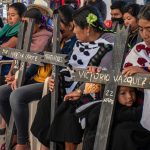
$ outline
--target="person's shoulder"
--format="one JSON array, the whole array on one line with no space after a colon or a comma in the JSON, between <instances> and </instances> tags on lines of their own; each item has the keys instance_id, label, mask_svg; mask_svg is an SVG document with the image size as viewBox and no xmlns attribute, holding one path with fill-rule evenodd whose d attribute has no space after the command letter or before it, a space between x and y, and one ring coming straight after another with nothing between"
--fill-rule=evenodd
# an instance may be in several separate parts
<instances>
[{"instance_id":1,"label":"person's shoulder","mask_svg":"<svg viewBox=\"0 0 150 150\"><path fill-rule=\"evenodd\" d=\"M106 41L110 43L114 43L115 35L114 33L105 32L101 37L102 38L106 40Z\"/></svg>"},{"instance_id":2,"label":"person's shoulder","mask_svg":"<svg viewBox=\"0 0 150 150\"><path fill-rule=\"evenodd\" d=\"M47 36L51 37L52 36L52 32L49 31L45 29L40 29L38 32L33 35L34 36Z\"/></svg>"}]
</instances>

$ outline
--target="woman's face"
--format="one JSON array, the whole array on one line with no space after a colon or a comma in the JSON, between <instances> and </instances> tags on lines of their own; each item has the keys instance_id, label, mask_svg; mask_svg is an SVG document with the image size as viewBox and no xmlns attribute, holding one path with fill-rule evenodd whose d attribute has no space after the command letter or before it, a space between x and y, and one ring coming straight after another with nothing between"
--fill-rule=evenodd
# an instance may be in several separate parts
<instances>
[{"instance_id":1,"label":"woman's face","mask_svg":"<svg viewBox=\"0 0 150 150\"><path fill-rule=\"evenodd\" d=\"M148 47L150 48L150 21L145 19L141 19L143 18L139 19L138 26L139 24L139 31L142 38Z\"/></svg>"},{"instance_id":2,"label":"woman's face","mask_svg":"<svg viewBox=\"0 0 150 150\"><path fill-rule=\"evenodd\" d=\"M118 95L118 99L119 103L125 106L130 107L131 107L136 100L136 98L135 89L130 87L120 87Z\"/></svg>"},{"instance_id":3,"label":"woman's face","mask_svg":"<svg viewBox=\"0 0 150 150\"><path fill-rule=\"evenodd\" d=\"M68 25L63 24L65 23L60 22L60 28L62 39L68 38L69 34L71 30L70 26Z\"/></svg>"},{"instance_id":4,"label":"woman's face","mask_svg":"<svg viewBox=\"0 0 150 150\"><path fill-rule=\"evenodd\" d=\"M80 28L82 27L80 27L74 22L73 21L74 25L74 30L73 31L75 34L77 39L83 42L88 42L88 39L87 41L89 34L88 36L89 32L88 34L88 29L87 28L83 29Z\"/></svg>"},{"instance_id":5,"label":"woman's face","mask_svg":"<svg viewBox=\"0 0 150 150\"><path fill-rule=\"evenodd\" d=\"M12 26L14 25L21 20L20 16L19 16L17 11L12 7L10 7L7 13L7 20L9 25Z\"/></svg>"},{"instance_id":6,"label":"woman's face","mask_svg":"<svg viewBox=\"0 0 150 150\"><path fill-rule=\"evenodd\" d=\"M129 26L131 27L131 30L135 30L138 26L137 21L135 17L128 13L124 13L123 17L124 21L124 24L126 27Z\"/></svg>"}]
</instances>

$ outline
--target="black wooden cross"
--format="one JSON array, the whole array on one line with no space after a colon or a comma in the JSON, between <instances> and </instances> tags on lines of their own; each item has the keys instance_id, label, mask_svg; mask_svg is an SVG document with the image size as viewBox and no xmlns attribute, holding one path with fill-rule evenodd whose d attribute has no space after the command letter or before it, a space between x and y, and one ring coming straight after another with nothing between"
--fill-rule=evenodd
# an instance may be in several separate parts
<instances>
[{"instance_id":1,"label":"black wooden cross","mask_svg":"<svg viewBox=\"0 0 150 150\"><path fill-rule=\"evenodd\" d=\"M58 79L59 67L55 65L53 65L52 72L52 76L55 82L55 88L53 92L51 94L51 108L50 119L50 123L52 123L55 113L57 105L58 105L58 84L59 86ZM53 19L54 23L53 38L53 48L52 52L55 54L60 52L60 18L58 14L55 14ZM51 150L55 150L56 149L56 145L52 142L50 142L50 148ZM53 55L53 58L57 58L59 57L54 57ZM47 56L47 55L48 54L44 55Z\"/></svg>"},{"instance_id":2,"label":"black wooden cross","mask_svg":"<svg viewBox=\"0 0 150 150\"><path fill-rule=\"evenodd\" d=\"M98 123L96 137L94 146L94 150L106 150L108 149L110 133L112 123L113 119L113 115L116 101L115 100L117 88L119 86L127 86L132 87L149 88L150 90L150 75L137 74L133 76L126 77L121 74L122 63L124 62L123 57L124 59L124 51L126 47L126 43L128 32L124 29L120 30L118 27L117 31L113 53L113 58L112 63L109 68L108 71L103 71L99 73L94 74L86 71L86 70L77 69L73 74L73 79L76 81L89 82L105 84L105 88L103 97L103 101L100 112L99 121Z\"/></svg>"}]
</instances>

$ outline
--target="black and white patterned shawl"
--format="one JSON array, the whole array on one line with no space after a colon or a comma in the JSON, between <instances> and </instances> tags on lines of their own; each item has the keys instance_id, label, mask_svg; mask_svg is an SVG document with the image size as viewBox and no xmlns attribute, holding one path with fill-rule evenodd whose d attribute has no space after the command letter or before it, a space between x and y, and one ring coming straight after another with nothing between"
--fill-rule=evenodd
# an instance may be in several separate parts
<instances>
[{"instance_id":1,"label":"black and white patterned shawl","mask_svg":"<svg viewBox=\"0 0 150 150\"><path fill-rule=\"evenodd\" d=\"M72 54L68 63L68 65L74 68L82 68L84 69L88 67L86 66L99 66L103 57L104 57L106 53L112 50L114 42L110 42L103 38L103 36L93 42L89 42L85 43L78 41L75 43ZM69 80L71 80L71 76L68 70L64 69L62 69L61 72L63 75L64 76L66 93L68 93L72 91L80 85L79 82L74 82Z\"/></svg>"}]
</instances>

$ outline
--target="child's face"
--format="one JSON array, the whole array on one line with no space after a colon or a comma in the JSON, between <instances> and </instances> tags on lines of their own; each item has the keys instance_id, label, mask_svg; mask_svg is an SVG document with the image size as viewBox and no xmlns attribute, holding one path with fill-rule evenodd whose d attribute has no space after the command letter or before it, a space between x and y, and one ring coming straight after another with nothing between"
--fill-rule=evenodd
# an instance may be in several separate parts
<instances>
[{"instance_id":1,"label":"child's face","mask_svg":"<svg viewBox=\"0 0 150 150\"><path fill-rule=\"evenodd\" d=\"M125 106L130 107L131 107L136 100L136 98L135 89L130 87L120 87L118 95L118 99L119 103Z\"/></svg>"},{"instance_id":2,"label":"child's face","mask_svg":"<svg viewBox=\"0 0 150 150\"><path fill-rule=\"evenodd\" d=\"M138 26L139 24L139 31L142 38L148 47L150 48L150 21L145 19L139 19Z\"/></svg>"},{"instance_id":3,"label":"child's face","mask_svg":"<svg viewBox=\"0 0 150 150\"><path fill-rule=\"evenodd\" d=\"M123 17L124 21L124 24L126 27L129 26L131 27L131 30L135 30L138 26L136 18L129 13L124 13Z\"/></svg>"},{"instance_id":4,"label":"child's face","mask_svg":"<svg viewBox=\"0 0 150 150\"><path fill-rule=\"evenodd\" d=\"M14 25L21 20L21 19L18 14L18 13L14 8L10 7L7 13L8 24L12 26Z\"/></svg>"}]
</instances>

